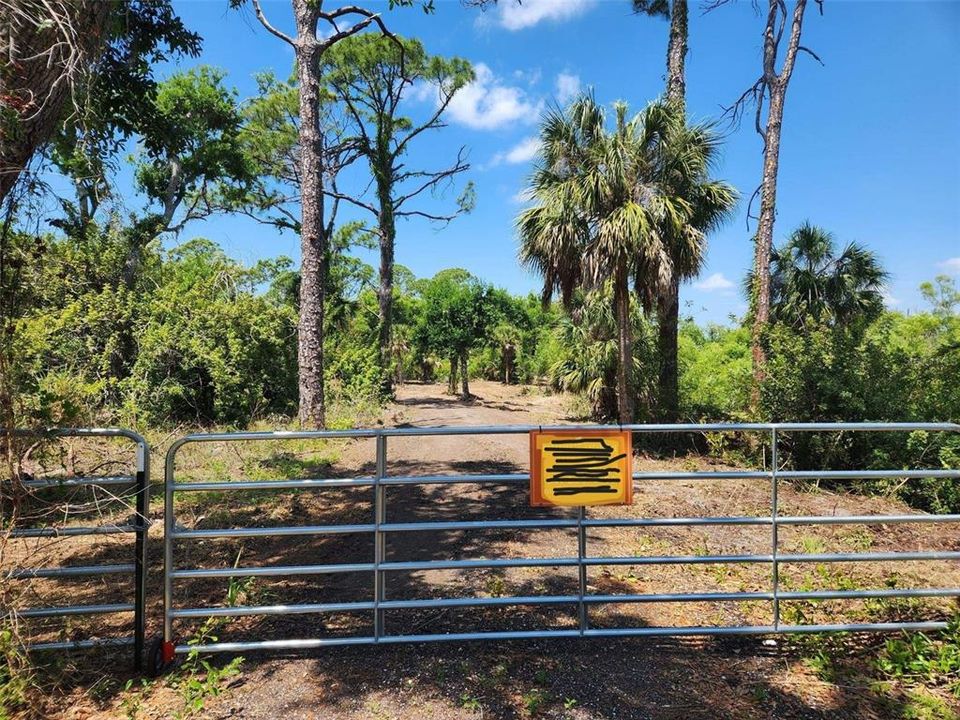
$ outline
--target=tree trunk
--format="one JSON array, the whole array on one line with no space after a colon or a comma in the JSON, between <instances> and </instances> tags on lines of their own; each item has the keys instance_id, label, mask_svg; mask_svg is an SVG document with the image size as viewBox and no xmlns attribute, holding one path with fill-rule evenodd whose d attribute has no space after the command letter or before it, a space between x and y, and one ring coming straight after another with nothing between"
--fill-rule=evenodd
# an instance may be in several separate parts
<instances>
[{"instance_id":1,"label":"tree trunk","mask_svg":"<svg viewBox=\"0 0 960 720\"><path fill-rule=\"evenodd\" d=\"M614 280L614 298L618 329L618 344L619 356L617 382L617 398L619 422L624 425L632 422L632 390L631 386L632 364L632 347L629 308L629 296L628 279L625 264L621 262L616 272Z\"/></svg>"},{"instance_id":2,"label":"tree trunk","mask_svg":"<svg viewBox=\"0 0 960 720\"><path fill-rule=\"evenodd\" d=\"M679 291L680 279L674 261L670 278L657 304L658 328L659 379L658 386L658 419L662 422L676 422L679 414L678 379L678 357ZM667 58L667 99L673 108L685 116L685 59L688 48L688 0L673 0L672 7Z\"/></svg>"},{"instance_id":3,"label":"tree trunk","mask_svg":"<svg viewBox=\"0 0 960 720\"><path fill-rule=\"evenodd\" d=\"M2 106L0 122L0 200L6 197L38 148L52 137L64 113L64 108L80 75L95 62L103 48L108 20L113 3L72 0L51 4L30 0L4 0L0 6L0 55L3 59L3 71L0 75L0 95Z\"/></svg>"},{"instance_id":4,"label":"tree trunk","mask_svg":"<svg viewBox=\"0 0 960 720\"><path fill-rule=\"evenodd\" d=\"M449 359L450 369L448 383L448 394L452 395L456 395L457 381L458 357L456 354L452 354Z\"/></svg>"},{"instance_id":5,"label":"tree trunk","mask_svg":"<svg viewBox=\"0 0 960 720\"><path fill-rule=\"evenodd\" d=\"M753 304L754 316L752 328L752 345L753 377L752 400L755 407L758 400L760 387L764 379L766 358L762 342L762 335L769 321L771 297L770 282L770 266L773 238L783 103L784 98L781 89L771 87L767 129L765 135L765 147L761 188L761 206L757 234L755 239Z\"/></svg>"},{"instance_id":6,"label":"tree trunk","mask_svg":"<svg viewBox=\"0 0 960 720\"><path fill-rule=\"evenodd\" d=\"M674 274L658 305L658 351L660 358L659 387L659 409L660 421L670 423L677 421L679 413L678 362L679 296L679 279Z\"/></svg>"},{"instance_id":7,"label":"tree trunk","mask_svg":"<svg viewBox=\"0 0 960 720\"><path fill-rule=\"evenodd\" d=\"M470 396L469 384L468 361L469 352L466 351L462 352L460 357L461 367L461 395L463 399L468 399Z\"/></svg>"},{"instance_id":8,"label":"tree trunk","mask_svg":"<svg viewBox=\"0 0 960 720\"><path fill-rule=\"evenodd\" d=\"M775 64L779 41L777 21L781 7L778 0L770 0L764 40L764 71L762 80L768 95L768 107L766 125L763 131L764 145L763 172L760 190L761 204L754 253L753 322L751 336L751 347L753 366L753 384L750 403L755 409L759 402L761 385L765 377L766 356L762 343L763 335L769 321L770 311L770 265L776 209L777 178L785 96L798 52L806 0L797 0L794 9L788 46L780 73L775 72Z\"/></svg>"},{"instance_id":9,"label":"tree trunk","mask_svg":"<svg viewBox=\"0 0 960 720\"><path fill-rule=\"evenodd\" d=\"M667 100L683 113L685 110L685 59L688 48L688 7L687 0L673 0L670 27L667 61Z\"/></svg>"},{"instance_id":10,"label":"tree trunk","mask_svg":"<svg viewBox=\"0 0 960 720\"><path fill-rule=\"evenodd\" d=\"M393 393L390 370L391 354L393 295L393 277L396 229L392 193L393 160L390 151L388 138L382 137L377 140L377 154L371 165L377 185L378 211L378 227L380 238L380 260L378 298L379 310L379 354L382 376L382 391L386 397Z\"/></svg>"},{"instance_id":11,"label":"tree trunk","mask_svg":"<svg viewBox=\"0 0 960 720\"><path fill-rule=\"evenodd\" d=\"M324 372L324 315L327 241L323 219L324 213L322 137L319 126L319 84L318 80L320 48L316 36L318 5L310 0L294 0L293 4L298 34L295 48L299 93L299 134L301 191L301 259L300 308L298 328L298 355L299 419L302 426L323 428L325 424Z\"/></svg>"}]
</instances>

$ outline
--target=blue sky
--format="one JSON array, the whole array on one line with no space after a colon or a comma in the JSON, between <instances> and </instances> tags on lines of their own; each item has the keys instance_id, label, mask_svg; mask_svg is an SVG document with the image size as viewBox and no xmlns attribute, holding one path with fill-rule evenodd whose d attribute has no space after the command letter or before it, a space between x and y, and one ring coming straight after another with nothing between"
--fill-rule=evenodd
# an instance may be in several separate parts
<instances>
[{"instance_id":1,"label":"blue sky","mask_svg":"<svg viewBox=\"0 0 960 720\"><path fill-rule=\"evenodd\" d=\"M841 242L860 241L876 251L892 274L889 305L902 311L921 307L917 284L942 272L960 276L960 2L826 2L823 16L808 10L803 41L823 59L824 67L805 55L799 59L787 99L781 160L776 241L806 219L832 230ZM364 3L381 9L394 32L419 38L430 53L461 56L473 62L478 77L451 109L448 126L419 142L408 162L436 168L448 162L460 146L467 147L478 198L474 212L442 228L417 220L399 226L397 259L421 277L457 265L516 293L539 289L539 280L517 265L513 221L530 164L539 115L550 103L563 102L579 89L592 88L600 101L626 100L636 110L662 92L667 22L631 15L628 0L526 0L518 7L508 0L484 13L453 0L437 0L433 16L414 8L388 12L384 3ZM762 21L745 0L703 16L693 1L688 61L688 111L694 119L716 118L759 74ZM723 322L746 308L737 288L752 256L745 204L760 180L761 142L748 120L740 129L724 127L728 136L716 175L736 185L744 198L735 218L711 237L705 273L682 289L682 303L698 320ZM189 27L204 36L204 55L183 65L202 63L223 67L242 98L254 93L253 74L267 68L285 77L292 66L292 50L262 29L250 10L230 11L226 0L175 2L176 8ZM298 258L297 240L240 217L220 217L188 227L183 238L204 234L244 261L281 254ZM264 2L266 14L280 28L291 30L290 2ZM427 100L410 102L412 115L430 109Z\"/></svg>"}]
</instances>

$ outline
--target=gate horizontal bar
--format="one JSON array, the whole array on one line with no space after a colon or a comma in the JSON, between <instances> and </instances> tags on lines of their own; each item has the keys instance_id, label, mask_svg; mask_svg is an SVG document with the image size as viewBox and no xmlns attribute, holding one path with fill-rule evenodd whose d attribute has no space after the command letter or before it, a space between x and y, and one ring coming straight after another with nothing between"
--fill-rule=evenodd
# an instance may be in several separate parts
<instances>
[{"instance_id":1,"label":"gate horizontal bar","mask_svg":"<svg viewBox=\"0 0 960 720\"><path fill-rule=\"evenodd\" d=\"M898 478L930 478L953 479L960 478L960 470L928 469L907 469L903 470L781 470L777 472L777 476L782 479L875 479Z\"/></svg>"},{"instance_id":2,"label":"gate horizontal bar","mask_svg":"<svg viewBox=\"0 0 960 720\"><path fill-rule=\"evenodd\" d=\"M204 481L175 483L172 488L176 491L221 491L228 490L232 491L264 489L268 490L355 487L373 486L375 482L373 478L332 478L328 479L302 479L259 481L226 481L208 482Z\"/></svg>"},{"instance_id":3,"label":"gate horizontal bar","mask_svg":"<svg viewBox=\"0 0 960 720\"><path fill-rule=\"evenodd\" d=\"M479 597L451 598L441 598L406 600L380 601L379 607L385 609L428 609L462 607L481 607L554 605L575 604L579 601L579 596L554 596L537 595L533 596Z\"/></svg>"},{"instance_id":4,"label":"gate horizontal bar","mask_svg":"<svg viewBox=\"0 0 960 720\"><path fill-rule=\"evenodd\" d=\"M935 515L923 514L910 514L906 515L817 516L779 516L777 522L781 525L802 525L851 524L881 524L916 523L960 522L960 514Z\"/></svg>"},{"instance_id":5,"label":"gate horizontal bar","mask_svg":"<svg viewBox=\"0 0 960 720\"><path fill-rule=\"evenodd\" d=\"M384 636L380 638L358 636L335 638L216 643L201 645L176 645L176 654L187 654L192 651L209 652L238 652L293 649L301 650L346 645L443 642L457 642L479 640L499 640L558 639L578 637L596 638L611 637L668 636L768 635L828 632L861 632L945 629L947 622L930 621L926 622L802 625L781 625L777 630L772 626L744 626L714 627L704 626L613 628L600 628L569 630L519 631Z\"/></svg>"},{"instance_id":6,"label":"gate horizontal bar","mask_svg":"<svg viewBox=\"0 0 960 720\"><path fill-rule=\"evenodd\" d=\"M115 564L113 565L85 566L25 569L13 570L9 576L14 579L73 577L109 574L132 573L135 569L135 564Z\"/></svg>"},{"instance_id":7,"label":"gate horizontal bar","mask_svg":"<svg viewBox=\"0 0 960 720\"><path fill-rule=\"evenodd\" d=\"M135 611L135 604L128 604L112 604L72 606L37 608L27 608L16 612L17 617L54 617L78 615L107 614Z\"/></svg>"},{"instance_id":8,"label":"gate horizontal bar","mask_svg":"<svg viewBox=\"0 0 960 720\"><path fill-rule=\"evenodd\" d=\"M769 525L773 522L771 517L740 516L742 517L707 517L695 518L673 517L651 518L603 518L585 519L582 524L587 527L674 526L699 526L722 525Z\"/></svg>"},{"instance_id":9,"label":"gate horizontal bar","mask_svg":"<svg viewBox=\"0 0 960 720\"><path fill-rule=\"evenodd\" d=\"M453 560L419 561L397 561L380 563L379 568L383 570L406 571L485 568L520 567L564 567L575 566L579 565L579 559L574 557L560 557L556 558L508 558Z\"/></svg>"},{"instance_id":10,"label":"gate horizontal bar","mask_svg":"<svg viewBox=\"0 0 960 720\"><path fill-rule=\"evenodd\" d=\"M31 488L65 487L84 486L105 486L128 485L136 482L135 476L104 476L102 477L48 478L20 481L24 487Z\"/></svg>"},{"instance_id":11,"label":"gate horizontal bar","mask_svg":"<svg viewBox=\"0 0 960 720\"><path fill-rule=\"evenodd\" d=\"M566 519L501 520L477 521L433 521L402 523L387 523L379 526L381 532L439 531L467 530L506 529L536 529L573 528L577 526L576 518Z\"/></svg>"},{"instance_id":12,"label":"gate horizontal bar","mask_svg":"<svg viewBox=\"0 0 960 720\"><path fill-rule=\"evenodd\" d=\"M32 528L13 530L10 534L11 538L71 537L94 535L100 535L121 534L137 532L138 528L133 525L105 525L92 527L58 527Z\"/></svg>"},{"instance_id":13,"label":"gate horizontal bar","mask_svg":"<svg viewBox=\"0 0 960 720\"><path fill-rule=\"evenodd\" d=\"M386 476L379 481L381 485L413 485L446 484L489 483L504 484L525 484L529 482L529 474L474 474L470 475L445 475L423 476Z\"/></svg>"},{"instance_id":14,"label":"gate horizontal bar","mask_svg":"<svg viewBox=\"0 0 960 720\"><path fill-rule=\"evenodd\" d=\"M769 479L773 475L768 471L711 471L677 472L669 471L653 472L639 471L632 474L633 480L700 480L723 479Z\"/></svg>"},{"instance_id":15,"label":"gate horizontal bar","mask_svg":"<svg viewBox=\"0 0 960 720\"><path fill-rule=\"evenodd\" d=\"M374 567L373 563L337 563L339 564L288 566L241 567L205 569L201 568L173 570L168 574L174 579L215 578L230 577L267 576L287 576L361 572L372 571Z\"/></svg>"},{"instance_id":16,"label":"gate horizontal bar","mask_svg":"<svg viewBox=\"0 0 960 720\"><path fill-rule=\"evenodd\" d=\"M960 588L924 589L893 589L841 590L807 591L796 592L788 591L780 591L778 595L780 599L787 600L853 599L858 599L910 597L949 597L960 596Z\"/></svg>"},{"instance_id":17,"label":"gate horizontal bar","mask_svg":"<svg viewBox=\"0 0 960 720\"><path fill-rule=\"evenodd\" d=\"M647 602L710 602L764 600L772 600L774 596L773 592L710 592L706 593L671 593L649 594L624 594L584 595L584 602L594 604L642 603Z\"/></svg>"},{"instance_id":18,"label":"gate horizontal bar","mask_svg":"<svg viewBox=\"0 0 960 720\"><path fill-rule=\"evenodd\" d=\"M898 552L852 553L789 554L779 554L778 559L780 563L837 562L886 561L932 560L951 560L960 559L960 551L926 551L910 552L906 551Z\"/></svg>"},{"instance_id":19,"label":"gate horizontal bar","mask_svg":"<svg viewBox=\"0 0 960 720\"><path fill-rule=\"evenodd\" d=\"M234 538L239 537L264 537L310 535L363 533L374 531L374 524L358 524L353 525L295 526L286 526L267 528L224 528L200 530L176 530L168 535L174 539Z\"/></svg>"},{"instance_id":20,"label":"gate horizontal bar","mask_svg":"<svg viewBox=\"0 0 960 720\"><path fill-rule=\"evenodd\" d=\"M171 615L176 618L237 617L245 616L290 615L336 612L349 612L368 611L374 609L374 602L346 602L342 603L306 604L259 606L210 607L174 609Z\"/></svg>"},{"instance_id":21,"label":"gate horizontal bar","mask_svg":"<svg viewBox=\"0 0 960 720\"><path fill-rule=\"evenodd\" d=\"M773 555L706 555L704 556L648 556L626 557L591 557L583 559L584 564L591 566L616 565L680 564L715 564L768 563L773 561Z\"/></svg>"}]
</instances>

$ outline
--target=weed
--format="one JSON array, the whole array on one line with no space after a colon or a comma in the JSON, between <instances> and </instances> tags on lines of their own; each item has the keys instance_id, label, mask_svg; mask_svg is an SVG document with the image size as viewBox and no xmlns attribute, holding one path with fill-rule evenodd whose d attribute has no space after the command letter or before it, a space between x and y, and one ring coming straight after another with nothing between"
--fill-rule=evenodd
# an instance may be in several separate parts
<instances>
[{"instance_id":1,"label":"weed","mask_svg":"<svg viewBox=\"0 0 960 720\"><path fill-rule=\"evenodd\" d=\"M460 704L463 709L473 712L477 712L482 711L482 705L479 697L474 696L467 692L463 692L460 697Z\"/></svg>"},{"instance_id":2,"label":"weed","mask_svg":"<svg viewBox=\"0 0 960 720\"><path fill-rule=\"evenodd\" d=\"M960 617L954 617L943 632L933 637L921 632L906 635L901 638L888 639L885 644L876 661L877 668L887 676L909 680L921 680L937 684L950 685L956 692L960 691Z\"/></svg>"},{"instance_id":3,"label":"weed","mask_svg":"<svg viewBox=\"0 0 960 720\"><path fill-rule=\"evenodd\" d=\"M539 688L535 688L523 694L522 699L524 708L527 714L531 716L538 714L545 706L549 702L550 698L549 694L545 691Z\"/></svg>"},{"instance_id":4,"label":"weed","mask_svg":"<svg viewBox=\"0 0 960 720\"><path fill-rule=\"evenodd\" d=\"M221 668L200 657L201 646L217 642L218 638L214 633L229 622L229 618L221 617L208 617L193 637L186 642L191 648L184 662L175 674L170 677L170 685L180 690L184 704L182 709L176 714L176 718L185 718L201 711L209 698L218 696L223 690L227 679L238 674L244 657L236 657ZM247 599L253 591L255 577L231 578L227 590L225 600L227 606L234 607ZM239 563L240 557L238 553L235 568Z\"/></svg>"},{"instance_id":5,"label":"weed","mask_svg":"<svg viewBox=\"0 0 960 720\"><path fill-rule=\"evenodd\" d=\"M0 632L0 720L5 720L12 715L14 711L27 704L27 693L32 684L31 667L19 644L16 639L13 629L9 627L1 627Z\"/></svg>"},{"instance_id":6,"label":"weed","mask_svg":"<svg viewBox=\"0 0 960 720\"><path fill-rule=\"evenodd\" d=\"M806 658L804 662L822 682L831 683L835 683L837 671L832 658L832 653L824 648L820 648L812 655Z\"/></svg>"},{"instance_id":7,"label":"weed","mask_svg":"<svg viewBox=\"0 0 960 720\"><path fill-rule=\"evenodd\" d=\"M906 720L959 720L960 716L943 700L924 688L915 688L909 692L906 703L903 709L902 718Z\"/></svg>"},{"instance_id":8,"label":"weed","mask_svg":"<svg viewBox=\"0 0 960 720\"><path fill-rule=\"evenodd\" d=\"M802 536L799 541L800 548L803 554L820 554L824 553L826 548L825 544L821 538L814 536Z\"/></svg>"},{"instance_id":9,"label":"weed","mask_svg":"<svg viewBox=\"0 0 960 720\"><path fill-rule=\"evenodd\" d=\"M151 681L145 678L139 678L139 687L134 690L134 685L138 683L132 678L126 682L124 689L124 696L121 700L120 705L124 712L124 716L129 720L136 720L142 706L143 696L144 692L150 688Z\"/></svg>"},{"instance_id":10,"label":"weed","mask_svg":"<svg viewBox=\"0 0 960 720\"><path fill-rule=\"evenodd\" d=\"M504 596L505 592L505 583L503 578L497 574L488 578L486 582L486 590L489 596L495 598Z\"/></svg>"}]
</instances>

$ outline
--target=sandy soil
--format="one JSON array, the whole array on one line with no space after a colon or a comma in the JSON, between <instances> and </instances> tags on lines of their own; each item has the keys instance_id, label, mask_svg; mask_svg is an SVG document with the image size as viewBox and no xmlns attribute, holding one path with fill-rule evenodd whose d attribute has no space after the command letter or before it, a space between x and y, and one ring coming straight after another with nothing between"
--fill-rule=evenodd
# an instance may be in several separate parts
<instances>
[{"instance_id":1,"label":"sandy soil","mask_svg":"<svg viewBox=\"0 0 960 720\"><path fill-rule=\"evenodd\" d=\"M200 718L223 718L521 718L881 718L896 713L897 697L882 702L866 686L820 682L790 647L754 636L708 639L567 640L366 646L290 654L246 654L242 672L220 696L208 700ZM383 417L386 426L541 424L566 421L565 398L481 381L471 387L478 397L468 402L450 398L439 385L405 385ZM369 489L274 494L269 498L186 500L176 518L189 528L369 522L373 510ZM525 472L529 460L526 435L390 438L388 472L393 475ZM588 513L594 517L732 516L769 514L769 484L765 481L661 481L644 482L630 508L596 508ZM555 517L570 516L571 510L528 508L526 487L455 485L388 488L388 521ZM769 553L770 528L716 526L707 528L595 528L588 534L588 553L595 557ZM177 545L179 566L287 565L369 561L373 548L366 536L302 537L291 539L211 540ZM577 555L573 531L401 532L389 537L387 560L496 557L555 557ZM576 569L519 568L504 570L395 572L385 588L391 599L576 593ZM647 593L769 590L768 565L648 565L592 567L587 577L590 593ZM808 552L960 548L954 528L911 525L837 527L781 529L780 552ZM459 609L432 611L390 611L386 629L395 634L577 627L576 607ZM959 586L957 563L888 563L783 566L780 577L786 588ZM623 604L591 608L590 623L596 627L769 624L769 602ZM246 589L244 604L313 603L368 599L371 591L369 574L295 577L263 580ZM370 613L238 619L216 631L221 640L332 636L370 633ZM905 605L860 602L782 603L787 622L881 620L904 615L938 617L949 609L943 600ZM899 513L911 510L891 500L781 488L781 512L800 515ZM373 472L374 442L362 440L323 449L333 462L329 465L304 445L270 456L331 477ZM60 718L125 717L121 694L110 694L97 704L80 682L66 694ZM183 458L183 479L194 479L192 465L209 475L212 458L224 459L226 476L252 468L248 451L206 446ZM178 583L177 607L224 604L225 583L219 580ZM136 717L168 718L183 704L175 690L158 683L150 690ZM639 457L639 467L651 470L725 468L702 460ZM158 550L153 553L151 631L159 632ZM197 626L182 621L177 631L186 638ZM77 543L74 556L88 558L92 548ZM97 595L104 601L119 590L104 586ZM97 556L123 552L109 547Z\"/></svg>"}]
</instances>

